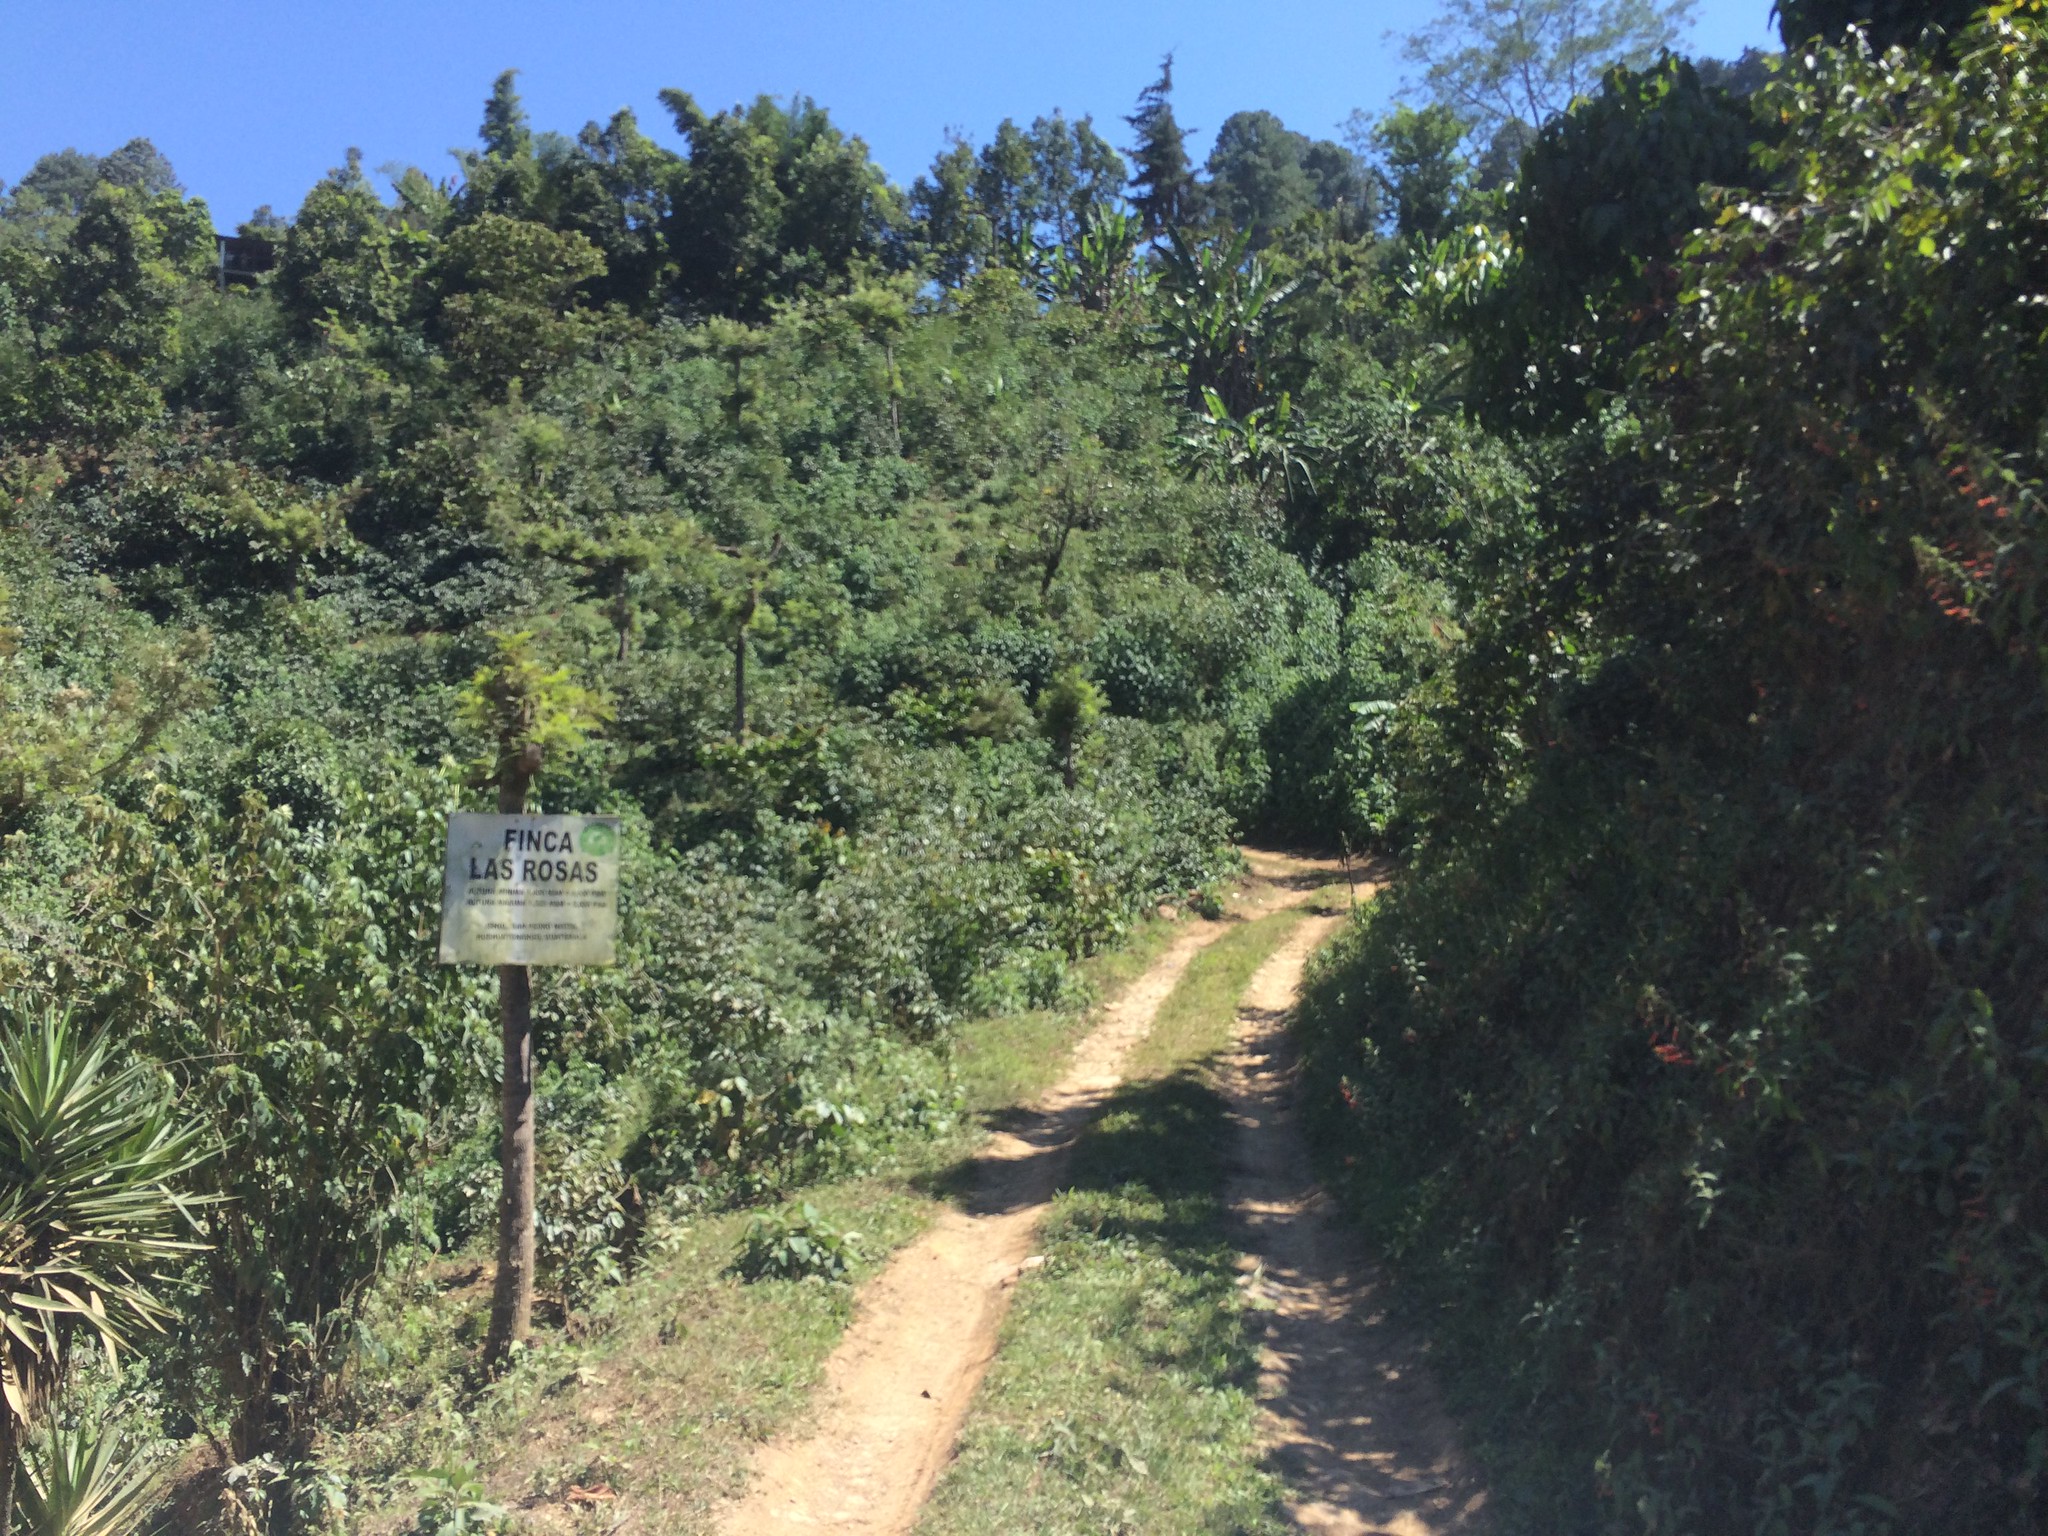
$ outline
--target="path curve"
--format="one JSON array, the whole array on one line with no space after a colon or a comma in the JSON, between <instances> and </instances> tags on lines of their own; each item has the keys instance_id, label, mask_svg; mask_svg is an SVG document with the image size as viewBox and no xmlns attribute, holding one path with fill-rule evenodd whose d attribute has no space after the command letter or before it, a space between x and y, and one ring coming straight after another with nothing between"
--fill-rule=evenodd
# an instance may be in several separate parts
<instances>
[{"instance_id":1,"label":"path curve","mask_svg":"<svg viewBox=\"0 0 2048 1536\"><path fill-rule=\"evenodd\" d=\"M949 1209L862 1289L853 1323L826 1364L820 1413L803 1434L767 1441L756 1456L750 1488L724 1510L715 1528L724 1536L830 1529L851 1536L898 1536L908 1531L949 1457L975 1390L991 1358L1012 1288L1077 1136L1121 1081L1124 1063L1197 953L1231 929L1226 921L1193 921L1156 962L1103 1009L1101 1022L1077 1047L1064 1078L1022 1114L1018 1128L994 1133L978 1157L975 1189L964 1209ZM1253 917L1302 902L1325 881L1342 877L1334 864L1248 850L1247 900L1233 916Z\"/></svg>"},{"instance_id":2,"label":"path curve","mask_svg":"<svg viewBox=\"0 0 2048 1536\"><path fill-rule=\"evenodd\" d=\"M1464 1458L1430 1379L1425 1349L1388 1317L1378 1301L1381 1281L1358 1241L1316 1184L1295 1111L1298 1065L1287 1026L1309 958L1345 920L1312 915L1255 972L1240 1003L1234 1045L1218 1076L1238 1132L1228 1191L1250 1295L1266 1312L1260 1376L1261 1440L1270 1468L1294 1490L1285 1510L1296 1529L1324 1536L1431 1536L1478 1530L1486 1497Z\"/></svg>"}]
</instances>

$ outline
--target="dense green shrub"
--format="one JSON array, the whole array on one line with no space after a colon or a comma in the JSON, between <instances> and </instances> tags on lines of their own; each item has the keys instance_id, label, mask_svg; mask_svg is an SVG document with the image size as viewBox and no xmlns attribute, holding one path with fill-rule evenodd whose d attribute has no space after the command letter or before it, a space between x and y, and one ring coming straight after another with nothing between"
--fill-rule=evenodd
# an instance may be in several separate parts
<instances>
[{"instance_id":1,"label":"dense green shrub","mask_svg":"<svg viewBox=\"0 0 2048 1536\"><path fill-rule=\"evenodd\" d=\"M294 1443L333 1394L356 1343L353 1322L391 1247L419 1239L425 1216L413 1180L431 1152L434 1119L479 1089L491 1035L479 977L432 964L441 880L436 840L449 791L431 775L404 772L369 789L347 785L335 829L302 831L252 793L231 815L159 783L139 811L100 808L88 821L89 857L77 873L70 934L46 951L46 981L178 1079L182 1106L218 1149L201 1172L203 1190L221 1199L207 1208L188 1339L197 1371L184 1379L192 1409L204 1415L203 1383L217 1381L239 1455Z\"/></svg>"},{"instance_id":2,"label":"dense green shrub","mask_svg":"<svg viewBox=\"0 0 2048 1536\"><path fill-rule=\"evenodd\" d=\"M843 1280L860 1253L858 1234L838 1229L825 1220L807 1200L788 1211L756 1218L750 1225L734 1267L737 1272L749 1280L774 1279L834 1282Z\"/></svg>"},{"instance_id":3,"label":"dense green shrub","mask_svg":"<svg viewBox=\"0 0 2048 1536\"><path fill-rule=\"evenodd\" d=\"M1540 1528L1805 1532L2034 1531L2047 1511L2048 1211L2041 1198L2048 1046L2042 1027L2041 568L2047 361L2032 299L2048 270L2048 115L2038 83L2048 36L2032 15L1993 20L1961 39L1954 69L1848 46L1794 64L1761 98L1785 136L1758 157L1771 191L1727 196L1687 245L1668 330L1636 364L1630 397L1548 451L1542 542L1474 614L1428 746L1443 782L1415 867L1322 973L1309 1006L1309 1062L1349 1189L1396 1260L1448 1309L1475 1416L1544 1491L1518 1518Z\"/></svg>"}]
</instances>

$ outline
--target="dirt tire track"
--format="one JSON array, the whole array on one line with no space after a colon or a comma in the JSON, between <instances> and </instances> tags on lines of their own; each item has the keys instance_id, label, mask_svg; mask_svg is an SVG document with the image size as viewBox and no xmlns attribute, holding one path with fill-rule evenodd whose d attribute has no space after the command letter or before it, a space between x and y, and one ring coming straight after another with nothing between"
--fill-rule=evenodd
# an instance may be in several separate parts
<instances>
[{"instance_id":1,"label":"dirt tire track","mask_svg":"<svg viewBox=\"0 0 2048 1536\"><path fill-rule=\"evenodd\" d=\"M1309 917L1253 976L1240 1003L1235 1043L1218 1076L1239 1132L1227 1197L1239 1229L1249 1293L1266 1311L1260 1375L1261 1440L1270 1468L1295 1491L1284 1507L1295 1528L1323 1536L1426 1536L1479 1531L1486 1500L1435 1392L1424 1347L1389 1318L1377 1299L1382 1283L1364 1249L1316 1184L1296 1113L1298 1063L1287 1025L1309 956L1342 925L1343 918Z\"/></svg>"},{"instance_id":2,"label":"dirt tire track","mask_svg":"<svg viewBox=\"0 0 2048 1536\"><path fill-rule=\"evenodd\" d=\"M995 1133L978 1156L975 1191L964 1209L949 1209L863 1289L852 1325L826 1364L818 1415L805 1434L768 1441L758 1452L748 1492L726 1507L715 1527L724 1536L830 1529L856 1536L899 1536L910 1529L952 1450L976 1389L991 1358L1016 1280L1077 1136L1121 1081L1124 1061L1198 952L1230 930L1230 921L1197 921L1103 1010L1102 1022L1077 1046L1065 1077L1021 1115L1018 1128ZM1337 872L1334 866L1255 853L1246 917L1297 904Z\"/></svg>"}]
</instances>

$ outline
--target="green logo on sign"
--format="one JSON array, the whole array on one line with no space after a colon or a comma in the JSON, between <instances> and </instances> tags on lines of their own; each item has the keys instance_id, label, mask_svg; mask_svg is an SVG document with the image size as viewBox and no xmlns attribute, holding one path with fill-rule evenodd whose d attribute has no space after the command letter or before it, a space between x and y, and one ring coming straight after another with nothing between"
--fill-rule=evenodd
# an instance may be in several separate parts
<instances>
[{"instance_id":1,"label":"green logo on sign","mask_svg":"<svg viewBox=\"0 0 2048 1536\"><path fill-rule=\"evenodd\" d=\"M612 827L604 823L590 823L583 828L580 837L580 848L582 852L593 857L606 857L616 851L617 835Z\"/></svg>"}]
</instances>

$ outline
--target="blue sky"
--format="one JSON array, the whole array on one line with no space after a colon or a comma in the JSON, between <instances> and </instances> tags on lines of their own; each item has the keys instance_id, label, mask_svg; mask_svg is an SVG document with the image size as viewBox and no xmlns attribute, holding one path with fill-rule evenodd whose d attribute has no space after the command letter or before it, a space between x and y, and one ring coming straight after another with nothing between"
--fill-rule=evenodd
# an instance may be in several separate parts
<instances>
[{"instance_id":1,"label":"blue sky","mask_svg":"<svg viewBox=\"0 0 2048 1536\"><path fill-rule=\"evenodd\" d=\"M1309 134L1330 135L1355 106L1377 113L1395 97L1404 73L1397 38L1429 18L1431 1L1246 0L1054 0L996 5L976 0L786 0L770 7L745 0L614 0L598 5L432 0L182 0L0 0L7 42L0 54L0 178L12 183L45 151L70 146L101 154L138 135L152 138L226 229L264 202L287 213L349 145L361 146L368 165L412 161L439 178L450 172L449 148L474 143L483 98L496 72L515 66L535 126L568 132L630 104L648 131L673 140L657 90L679 85L712 110L763 94L809 93L866 142L893 179L907 185L956 127L979 141L1007 114L1025 122L1057 106L1125 141L1121 119L1167 49L1176 53L1176 112L1205 139L1230 111L1263 106ZM1726 58L1774 40L1767 0L1700 0L1690 49Z\"/></svg>"}]
</instances>

